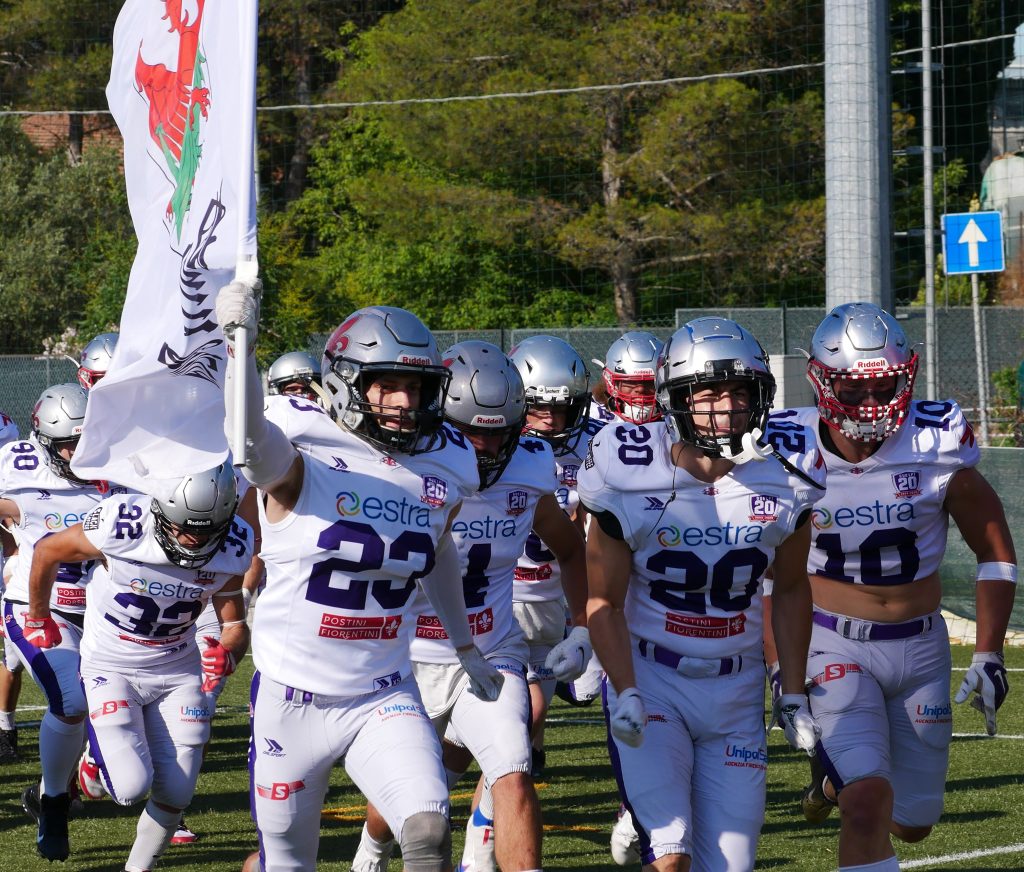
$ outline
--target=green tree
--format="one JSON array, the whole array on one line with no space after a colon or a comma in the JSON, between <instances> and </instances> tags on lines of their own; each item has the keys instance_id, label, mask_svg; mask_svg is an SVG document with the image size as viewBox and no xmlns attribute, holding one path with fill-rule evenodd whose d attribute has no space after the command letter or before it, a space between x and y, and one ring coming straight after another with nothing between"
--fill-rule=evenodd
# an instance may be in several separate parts
<instances>
[{"instance_id":1,"label":"green tree","mask_svg":"<svg viewBox=\"0 0 1024 872\"><path fill-rule=\"evenodd\" d=\"M731 292L751 303L768 303L797 289L820 288L823 265L822 126L820 83L804 74L701 81L670 87L634 87L537 98L394 106L359 113L377 118L383 136L419 168L411 175L404 166L374 167L370 175L348 182L349 202L376 194L370 237L402 235L443 246L442 232L459 223L473 237L506 250L512 237L519 251L556 269L545 289L520 271L528 298L552 287L573 287L566 275L600 276L603 287L589 290L591 312L609 290L620 324L671 311L653 312L643 306L645 285L680 286L683 295L696 284L711 286L708 303L721 303ZM515 92L704 75L771 65L781 55L797 5L806 21L806 5L789 2L671 2L598 4L576 0L553 4L481 0L457 15L450 0L421 0L384 19L357 39L338 86L345 100L387 100Z\"/></svg>"},{"instance_id":2,"label":"green tree","mask_svg":"<svg viewBox=\"0 0 1024 872\"><path fill-rule=\"evenodd\" d=\"M0 119L0 200L5 204L4 221L0 223L0 346L7 351L40 351L44 337L60 334L68 324L77 324L83 332L97 332L118 321L136 245L128 211L118 150L99 146L87 149L79 164L70 164L63 152L42 154L33 147L14 120Z\"/></svg>"}]
</instances>

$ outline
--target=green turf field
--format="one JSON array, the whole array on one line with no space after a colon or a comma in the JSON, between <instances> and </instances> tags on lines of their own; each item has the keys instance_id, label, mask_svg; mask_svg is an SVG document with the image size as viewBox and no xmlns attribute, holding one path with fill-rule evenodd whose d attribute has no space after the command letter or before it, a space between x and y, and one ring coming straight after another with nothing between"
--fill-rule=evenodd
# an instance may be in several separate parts
<instances>
[{"instance_id":1,"label":"green turf field","mask_svg":"<svg viewBox=\"0 0 1024 872\"><path fill-rule=\"evenodd\" d=\"M897 847L905 869L1024 870L1024 650L1009 650L1007 666L1023 671L1010 673L1011 694L1000 713L998 738L984 738L983 718L965 706L955 707L953 743L944 818L931 837L919 845ZM576 710L556 700L547 734L548 768L539 790L545 823L544 869L617 870L608 853L608 834L618 802L608 766L597 706ZM159 868L186 870L237 870L246 854L256 846L248 810L247 777L244 765L247 733L246 698L250 658L227 686L199 787L187 820L202 839L193 845L170 847ZM771 761L768 772L768 811L759 851L758 868L780 870L835 870L837 824L834 819L820 829L806 824L798 813L797 797L808 776L806 762L786 746L779 730L770 736ZM21 810L20 791L37 774L37 723L40 698L34 687L25 687L19 719L34 726L21 727L22 764L0 767L0 872L56 869L34 855L34 826ZM71 823L72 856L63 868L93 872L121 869L133 836L137 814L105 800L88 803L88 817ZM358 840L362 802L339 768L327 799L320 849L320 870L347 870ZM464 823L472 787L469 777L457 789L453 812L457 821ZM970 659L970 649L954 648L955 682ZM461 834L455 832L455 849L461 852ZM397 858L390 869L401 869Z\"/></svg>"}]
</instances>

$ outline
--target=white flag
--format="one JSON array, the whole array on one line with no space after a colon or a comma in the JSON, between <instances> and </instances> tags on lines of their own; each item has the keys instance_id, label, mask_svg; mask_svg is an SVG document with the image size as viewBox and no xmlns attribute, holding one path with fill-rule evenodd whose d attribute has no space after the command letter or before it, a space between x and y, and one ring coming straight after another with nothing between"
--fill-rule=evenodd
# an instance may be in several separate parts
<instances>
[{"instance_id":1,"label":"white flag","mask_svg":"<svg viewBox=\"0 0 1024 872\"><path fill-rule=\"evenodd\" d=\"M124 165L129 205L139 245L130 276L116 351L107 376L91 389L84 429L73 463L74 472L84 478L103 479L152 493L158 479L176 478L217 465L226 458L223 383L226 347L215 317L215 294L232 278L239 262L256 259L256 236L253 162L257 0L222 2L203 0L127 0L116 21L108 102L124 141Z\"/></svg>"}]
</instances>

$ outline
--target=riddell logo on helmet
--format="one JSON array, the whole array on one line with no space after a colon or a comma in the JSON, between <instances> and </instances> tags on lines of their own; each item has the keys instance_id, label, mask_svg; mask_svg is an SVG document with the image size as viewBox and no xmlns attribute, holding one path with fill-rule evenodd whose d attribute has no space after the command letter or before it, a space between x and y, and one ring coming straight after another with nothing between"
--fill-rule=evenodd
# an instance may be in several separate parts
<instances>
[{"instance_id":1,"label":"riddell logo on helmet","mask_svg":"<svg viewBox=\"0 0 1024 872\"><path fill-rule=\"evenodd\" d=\"M853 369L874 371L888 369L891 364L886 359L882 358L870 359L857 361L854 365Z\"/></svg>"},{"instance_id":2,"label":"riddell logo on helmet","mask_svg":"<svg viewBox=\"0 0 1024 872\"><path fill-rule=\"evenodd\" d=\"M428 366L432 364L431 358L401 355L399 359L400 363L415 365L423 365Z\"/></svg>"},{"instance_id":3,"label":"riddell logo on helmet","mask_svg":"<svg viewBox=\"0 0 1024 872\"><path fill-rule=\"evenodd\" d=\"M187 526L194 527L207 527L212 525L212 519L204 519L188 518L185 523Z\"/></svg>"},{"instance_id":4,"label":"riddell logo on helmet","mask_svg":"<svg viewBox=\"0 0 1024 872\"><path fill-rule=\"evenodd\" d=\"M505 425L506 421L504 416L498 415L492 416L476 415L471 422L472 425L481 426L500 426Z\"/></svg>"}]
</instances>

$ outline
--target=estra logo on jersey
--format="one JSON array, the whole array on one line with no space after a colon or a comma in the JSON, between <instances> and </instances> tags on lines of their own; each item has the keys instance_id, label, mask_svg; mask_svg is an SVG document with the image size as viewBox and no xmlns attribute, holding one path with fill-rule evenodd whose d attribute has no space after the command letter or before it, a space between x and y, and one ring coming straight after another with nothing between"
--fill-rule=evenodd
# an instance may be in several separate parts
<instances>
[{"instance_id":1,"label":"estra logo on jersey","mask_svg":"<svg viewBox=\"0 0 1024 872\"><path fill-rule=\"evenodd\" d=\"M920 488L920 473L916 471L906 471L892 474L892 479L895 491L894 495L898 499L910 499L915 496L919 496L923 493Z\"/></svg>"},{"instance_id":2,"label":"estra logo on jersey","mask_svg":"<svg viewBox=\"0 0 1024 872\"><path fill-rule=\"evenodd\" d=\"M69 528L81 522L88 513L72 513L63 514L55 513L49 513L45 515L43 519L45 527L49 531L56 531Z\"/></svg>"},{"instance_id":3,"label":"estra logo on jersey","mask_svg":"<svg viewBox=\"0 0 1024 872\"><path fill-rule=\"evenodd\" d=\"M778 518L778 498L772 495L762 494L754 495L749 498L751 512L749 516L749 520L765 523L775 522Z\"/></svg>"}]
</instances>

